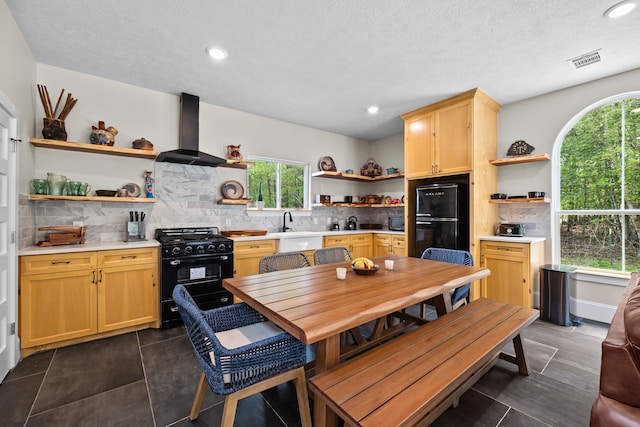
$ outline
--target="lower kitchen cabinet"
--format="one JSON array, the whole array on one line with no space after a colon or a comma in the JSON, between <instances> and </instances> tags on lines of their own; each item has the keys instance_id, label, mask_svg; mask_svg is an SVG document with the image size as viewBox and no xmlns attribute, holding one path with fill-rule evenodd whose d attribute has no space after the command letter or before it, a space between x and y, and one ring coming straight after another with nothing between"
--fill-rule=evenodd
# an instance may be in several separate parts
<instances>
[{"instance_id":1,"label":"lower kitchen cabinet","mask_svg":"<svg viewBox=\"0 0 640 427\"><path fill-rule=\"evenodd\" d=\"M262 256L271 255L277 253L277 240L254 240L252 241L234 242L234 277L241 277L258 274L259 272L259 261Z\"/></svg>"},{"instance_id":2,"label":"lower kitchen cabinet","mask_svg":"<svg viewBox=\"0 0 640 427\"><path fill-rule=\"evenodd\" d=\"M157 327L159 299L158 266L158 248L139 248L133 249L52 254L48 255L32 255L20 257L20 315L19 330L24 356L41 349L53 348L94 338L99 334L112 334L121 329L125 332L143 327Z\"/></svg>"},{"instance_id":3,"label":"lower kitchen cabinet","mask_svg":"<svg viewBox=\"0 0 640 427\"><path fill-rule=\"evenodd\" d=\"M323 242L323 247L330 247L341 246L345 247L350 251L353 258L364 257L372 257L372 251L373 241L371 233L363 233L361 234L344 234L332 236L325 236Z\"/></svg>"},{"instance_id":4,"label":"lower kitchen cabinet","mask_svg":"<svg viewBox=\"0 0 640 427\"><path fill-rule=\"evenodd\" d=\"M386 234L373 234L373 256L381 256L393 254L406 256L407 253L406 248L406 240L404 235Z\"/></svg>"},{"instance_id":5,"label":"lower kitchen cabinet","mask_svg":"<svg viewBox=\"0 0 640 427\"><path fill-rule=\"evenodd\" d=\"M544 260L544 241L539 241L530 243L491 241L482 240L480 244L481 266L487 268L491 271L491 275L481 280L481 296L499 301L533 308L533 287L539 280L539 268Z\"/></svg>"}]
</instances>

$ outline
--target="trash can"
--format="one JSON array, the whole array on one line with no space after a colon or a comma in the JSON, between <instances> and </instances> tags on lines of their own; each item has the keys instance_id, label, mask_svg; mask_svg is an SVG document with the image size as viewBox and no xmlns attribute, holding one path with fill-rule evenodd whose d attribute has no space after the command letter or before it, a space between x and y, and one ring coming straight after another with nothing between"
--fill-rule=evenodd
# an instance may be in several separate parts
<instances>
[{"instance_id":1,"label":"trash can","mask_svg":"<svg viewBox=\"0 0 640 427\"><path fill-rule=\"evenodd\" d=\"M540 269L540 319L552 323L563 326L572 326L574 323L570 314L570 289L573 279L572 274L577 268L563 265L543 265Z\"/></svg>"}]
</instances>

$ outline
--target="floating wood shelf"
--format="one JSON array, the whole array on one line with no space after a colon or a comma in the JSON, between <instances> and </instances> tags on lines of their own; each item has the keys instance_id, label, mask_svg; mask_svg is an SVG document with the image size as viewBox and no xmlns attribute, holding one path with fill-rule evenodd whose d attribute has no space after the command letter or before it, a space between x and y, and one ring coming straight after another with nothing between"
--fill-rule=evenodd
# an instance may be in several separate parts
<instances>
[{"instance_id":1,"label":"floating wood shelf","mask_svg":"<svg viewBox=\"0 0 640 427\"><path fill-rule=\"evenodd\" d=\"M312 175L314 177L319 177L344 180L363 181L367 182L388 180L393 179L403 178L405 174L399 173L388 175L383 175L372 177L362 175L354 174L348 174L341 172L323 171L313 172Z\"/></svg>"},{"instance_id":2,"label":"floating wood shelf","mask_svg":"<svg viewBox=\"0 0 640 427\"><path fill-rule=\"evenodd\" d=\"M235 160L227 160L227 163L222 163L218 165L218 167L222 167L240 169L246 169L256 164L254 163L256 162L251 162Z\"/></svg>"},{"instance_id":3,"label":"floating wood shelf","mask_svg":"<svg viewBox=\"0 0 640 427\"><path fill-rule=\"evenodd\" d=\"M115 197L93 196L70 196L48 195L41 195L31 194L29 196L29 200L56 200L77 201L100 202L117 202L121 203L125 202L142 203L153 203L157 202L157 198L129 197Z\"/></svg>"},{"instance_id":4,"label":"floating wood shelf","mask_svg":"<svg viewBox=\"0 0 640 427\"><path fill-rule=\"evenodd\" d=\"M495 204L504 204L525 203L550 203L550 198L516 198L514 199L490 199L489 202Z\"/></svg>"},{"instance_id":5,"label":"floating wood shelf","mask_svg":"<svg viewBox=\"0 0 640 427\"><path fill-rule=\"evenodd\" d=\"M550 155L546 154L529 155L517 156L492 160L489 161L490 164L497 166L525 163L542 161L546 161L550 160Z\"/></svg>"},{"instance_id":6,"label":"floating wood shelf","mask_svg":"<svg viewBox=\"0 0 640 427\"><path fill-rule=\"evenodd\" d=\"M249 204L253 202L253 200L249 198L235 199L228 199L224 198L226 199L221 199L217 201L217 204L236 205L245 205Z\"/></svg>"},{"instance_id":7,"label":"floating wood shelf","mask_svg":"<svg viewBox=\"0 0 640 427\"><path fill-rule=\"evenodd\" d=\"M97 153L117 156L145 158L154 160L158 155L157 151L151 150L145 150L130 148L124 148L112 146L73 142L62 141L45 139L31 138L30 143L37 147L74 151L92 153Z\"/></svg>"},{"instance_id":8,"label":"floating wood shelf","mask_svg":"<svg viewBox=\"0 0 640 427\"><path fill-rule=\"evenodd\" d=\"M326 203L324 204L313 204L312 207L342 207L365 208L387 208L400 207L404 207L405 205L401 203L393 204L360 204L338 203Z\"/></svg>"}]
</instances>

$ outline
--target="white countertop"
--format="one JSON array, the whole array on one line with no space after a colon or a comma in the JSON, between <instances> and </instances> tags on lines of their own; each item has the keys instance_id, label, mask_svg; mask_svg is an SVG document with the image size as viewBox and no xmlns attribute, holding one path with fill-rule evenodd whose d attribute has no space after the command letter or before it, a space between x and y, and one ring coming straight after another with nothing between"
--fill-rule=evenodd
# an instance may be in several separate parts
<instances>
[{"instance_id":1,"label":"white countertop","mask_svg":"<svg viewBox=\"0 0 640 427\"><path fill-rule=\"evenodd\" d=\"M491 236L480 236L478 240L493 241L507 242L522 243L533 243L542 242L547 239L543 237L529 237L525 236L523 237L519 237L497 236L493 235Z\"/></svg>"},{"instance_id":2,"label":"white countertop","mask_svg":"<svg viewBox=\"0 0 640 427\"><path fill-rule=\"evenodd\" d=\"M321 231L305 231L303 232L321 236L351 235L354 234L383 234L404 235L404 232L400 231L380 230L365 230L359 229L359 230ZM274 233L267 233L266 235L260 236L231 237L234 241L238 241L269 240L279 240L285 233L279 232ZM295 230L286 233L291 233L292 234L300 232Z\"/></svg>"},{"instance_id":3,"label":"white countertop","mask_svg":"<svg viewBox=\"0 0 640 427\"><path fill-rule=\"evenodd\" d=\"M154 240L144 240L146 241L124 242L110 242L90 243L65 245L47 246L30 246L18 251L18 256L54 254L106 250L127 249L136 248L155 247L160 245L158 241Z\"/></svg>"}]
</instances>

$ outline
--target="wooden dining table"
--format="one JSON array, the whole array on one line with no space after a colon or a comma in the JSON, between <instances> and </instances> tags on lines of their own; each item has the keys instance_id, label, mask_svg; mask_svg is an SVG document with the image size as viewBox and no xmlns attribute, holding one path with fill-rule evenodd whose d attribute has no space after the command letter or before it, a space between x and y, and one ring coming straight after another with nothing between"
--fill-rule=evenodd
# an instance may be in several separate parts
<instances>
[{"instance_id":1,"label":"wooden dining table","mask_svg":"<svg viewBox=\"0 0 640 427\"><path fill-rule=\"evenodd\" d=\"M373 275L358 275L352 270L349 262L335 263L222 280L223 286L250 306L290 334L306 344L316 344L315 372L319 373L330 369L340 363L340 334L433 297L439 316L450 311L449 291L489 275L489 269L394 255L370 258L380 267ZM337 426L337 416L319 399L314 399L314 426ZM347 267L346 280L337 280L336 267ZM394 259L394 270L385 270L384 259Z\"/></svg>"}]
</instances>

